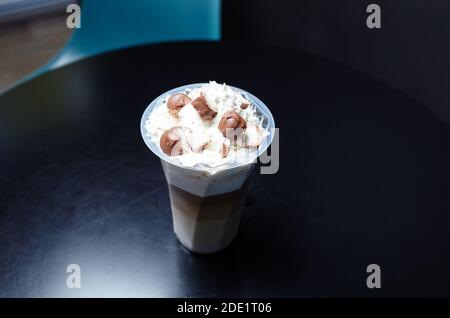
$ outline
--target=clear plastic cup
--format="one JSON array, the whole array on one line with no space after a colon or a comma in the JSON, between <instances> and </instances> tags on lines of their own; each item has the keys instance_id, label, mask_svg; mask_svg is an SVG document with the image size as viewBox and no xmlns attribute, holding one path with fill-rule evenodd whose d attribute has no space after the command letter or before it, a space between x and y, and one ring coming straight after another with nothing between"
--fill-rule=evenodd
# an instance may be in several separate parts
<instances>
[{"instance_id":1,"label":"clear plastic cup","mask_svg":"<svg viewBox=\"0 0 450 318\"><path fill-rule=\"evenodd\" d=\"M253 104L263 118L263 128L267 130L269 134L255 152L241 160L213 168L204 166L188 167L182 165L175 157L171 157L162 152L158 143L153 142L145 129L145 124L154 108L164 101L167 96L183 92L205 85L207 83L198 83L175 88L163 94L154 100L146 109L141 120L141 133L144 140L149 149L160 158L168 186L173 219L174 231L181 244L191 251L199 253L212 253L220 251L231 243L238 230L242 209L248 189L248 180L256 160L268 147L274 138L275 126L273 116L267 107L258 98L240 88L230 87L240 93Z\"/></svg>"}]
</instances>

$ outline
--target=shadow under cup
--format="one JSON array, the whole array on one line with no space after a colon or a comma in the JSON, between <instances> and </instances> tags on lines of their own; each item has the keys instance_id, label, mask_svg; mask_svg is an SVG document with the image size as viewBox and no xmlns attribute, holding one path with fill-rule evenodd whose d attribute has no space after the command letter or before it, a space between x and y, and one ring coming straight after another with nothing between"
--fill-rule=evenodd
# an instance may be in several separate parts
<instances>
[{"instance_id":1,"label":"shadow under cup","mask_svg":"<svg viewBox=\"0 0 450 318\"><path fill-rule=\"evenodd\" d=\"M222 250L231 243L237 232L239 225L242 209L248 189L249 177L253 169L257 158L265 151L272 141L274 136L274 121L272 115L266 106L254 96L240 89L232 87L232 89L239 92L255 106L263 121L263 126L269 133L257 150L250 155L235 162L230 162L225 165L213 168L204 166L194 167L185 167L174 157L168 156L162 152L157 142L152 141L145 128L145 124L152 110L163 102L168 95L183 92L205 85L201 83L184 86L174 89L163 94L152 102L144 112L141 122L141 133L146 144L154 153L160 157L169 190L174 227L174 231L182 245L191 251L199 253L213 253Z\"/></svg>"}]
</instances>

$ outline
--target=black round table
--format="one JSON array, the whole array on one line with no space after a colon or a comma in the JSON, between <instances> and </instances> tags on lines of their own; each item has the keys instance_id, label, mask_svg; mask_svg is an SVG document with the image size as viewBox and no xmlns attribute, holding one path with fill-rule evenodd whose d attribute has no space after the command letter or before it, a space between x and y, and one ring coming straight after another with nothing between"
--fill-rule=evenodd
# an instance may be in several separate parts
<instances>
[{"instance_id":1,"label":"black round table","mask_svg":"<svg viewBox=\"0 0 450 318\"><path fill-rule=\"evenodd\" d=\"M217 297L227 296L282 297L421 297L450 295L450 128L424 106L366 75L313 55L269 47L228 43L189 42L136 47L89 58L38 77L0 96L0 297L88 297L92 296L145 297ZM181 247L173 233L168 193L159 159L148 150L140 136L139 124L142 113L153 98L175 86L212 80L243 88L259 97L272 110L280 135L280 168L274 176L255 173L237 238L225 251L211 255L193 255ZM369 289L366 284L368 264L378 264L381 269L381 289ZM67 288L68 264L77 264L81 269L81 288Z\"/></svg>"}]
</instances>

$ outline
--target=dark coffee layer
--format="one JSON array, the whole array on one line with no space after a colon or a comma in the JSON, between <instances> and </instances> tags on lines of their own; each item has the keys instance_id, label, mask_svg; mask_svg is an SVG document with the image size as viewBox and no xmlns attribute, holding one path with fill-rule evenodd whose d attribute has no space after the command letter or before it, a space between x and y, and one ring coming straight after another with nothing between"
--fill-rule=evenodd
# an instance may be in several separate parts
<instances>
[{"instance_id":1,"label":"dark coffee layer","mask_svg":"<svg viewBox=\"0 0 450 318\"><path fill-rule=\"evenodd\" d=\"M239 190L235 191L211 196L205 197L200 197L174 186L169 184L169 190L172 208L177 211L187 215L192 218L197 220L220 219L225 219L231 217L235 212L240 210L244 202L248 186L248 179Z\"/></svg>"}]
</instances>

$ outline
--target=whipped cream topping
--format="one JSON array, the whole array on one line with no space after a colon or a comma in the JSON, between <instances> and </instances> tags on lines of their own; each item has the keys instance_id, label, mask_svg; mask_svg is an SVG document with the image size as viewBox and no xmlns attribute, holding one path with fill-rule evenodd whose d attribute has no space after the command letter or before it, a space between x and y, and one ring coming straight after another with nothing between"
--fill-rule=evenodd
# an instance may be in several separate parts
<instances>
[{"instance_id":1,"label":"whipped cream topping","mask_svg":"<svg viewBox=\"0 0 450 318\"><path fill-rule=\"evenodd\" d=\"M262 126L263 117L257 111L254 105L238 92L225 84L220 84L213 81L194 89L178 92L189 96L188 103L174 111L169 109L168 102L170 95L163 98L150 114L145 123L145 127L147 134L155 144L160 145L162 135L171 128L176 127L180 142L177 146L182 148L182 154L172 154L171 160L178 160L183 166L192 167L199 165L210 167L217 167L232 162L247 162L249 155L256 152L260 144L269 133ZM242 137L238 142L229 140L218 128L220 121L224 114L231 111L237 113L245 120L246 126L243 130ZM199 111L193 105L193 101L202 96L212 112L217 112L213 118L205 118L201 116Z\"/></svg>"}]
</instances>

